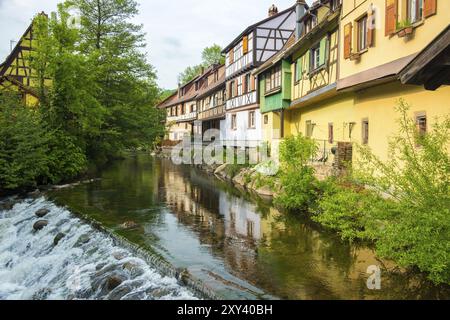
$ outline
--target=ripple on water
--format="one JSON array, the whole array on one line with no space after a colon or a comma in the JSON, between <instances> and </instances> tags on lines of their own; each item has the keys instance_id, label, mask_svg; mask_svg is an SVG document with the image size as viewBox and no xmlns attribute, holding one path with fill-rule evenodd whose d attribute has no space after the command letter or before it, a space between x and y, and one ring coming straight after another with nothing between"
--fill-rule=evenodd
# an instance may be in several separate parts
<instances>
[{"instance_id":1,"label":"ripple on water","mask_svg":"<svg viewBox=\"0 0 450 320\"><path fill-rule=\"evenodd\" d=\"M163 277L143 260L135 256L129 251L114 244L111 238L78 219L65 209L57 206L43 198L35 200L25 200L15 205L13 209L8 211L0 211L0 299L104 299L143 299L147 300L197 299L188 289L178 284L175 278ZM35 216L35 211L46 207L51 212L42 219L49 221L47 227L37 232L33 230L34 223L40 219ZM61 233L65 235L55 247L54 243L55 237Z\"/></svg>"}]
</instances>

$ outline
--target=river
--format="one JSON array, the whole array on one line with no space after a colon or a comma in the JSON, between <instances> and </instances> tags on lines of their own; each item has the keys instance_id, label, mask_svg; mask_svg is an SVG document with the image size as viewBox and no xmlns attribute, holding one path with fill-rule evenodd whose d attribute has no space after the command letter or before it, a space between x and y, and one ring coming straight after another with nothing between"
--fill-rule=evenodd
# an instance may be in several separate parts
<instances>
[{"instance_id":1,"label":"river","mask_svg":"<svg viewBox=\"0 0 450 320\"><path fill-rule=\"evenodd\" d=\"M26 200L0 216L0 298L66 298L109 299L115 298L134 299L195 299L196 295L172 278L163 276L130 251L117 245L103 233L93 229L69 212L81 212L154 255L162 258L176 268L186 269L220 297L230 299L449 299L450 295L449 287L436 287L419 274L401 272L390 263L376 258L373 248L343 242L336 234L322 230L299 215L280 212L267 201L236 188L191 166L178 166L165 159L158 159L141 154L116 162L102 172L96 181L50 192L47 199ZM38 234L31 232L30 218L39 207L51 208L50 225ZM367 269L373 265L381 268L381 286L379 290L369 289L367 283L370 276ZM105 274L121 277L124 282L110 293L105 289ZM81 275L76 292L66 284L71 280L64 276L68 270L75 270ZM67 234L60 247L54 248L50 245L58 231ZM90 241L77 247L77 242L82 234L89 234ZM137 228L127 230L120 226L127 221L136 222ZM139 271L135 274L123 266L128 262ZM123 253L118 261L116 252Z\"/></svg>"}]
</instances>

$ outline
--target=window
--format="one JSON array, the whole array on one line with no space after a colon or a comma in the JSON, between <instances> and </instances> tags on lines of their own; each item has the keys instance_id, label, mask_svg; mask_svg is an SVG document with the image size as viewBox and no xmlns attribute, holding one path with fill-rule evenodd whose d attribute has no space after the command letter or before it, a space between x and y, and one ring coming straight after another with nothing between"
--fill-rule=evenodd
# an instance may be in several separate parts
<instances>
[{"instance_id":1,"label":"window","mask_svg":"<svg viewBox=\"0 0 450 320\"><path fill-rule=\"evenodd\" d=\"M266 74L265 83L265 91L266 93L277 90L281 87L281 68L282 67L278 66L273 68Z\"/></svg>"},{"instance_id":2,"label":"window","mask_svg":"<svg viewBox=\"0 0 450 320\"><path fill-rule=\"evenodd\" d=\"M362 143L364 144L368 144L369 142L369 120L367 119L363 119L362 122Z\"/></svg>"},{"instance_id":3,"label":"window","mask_svg":"<svg viewBox=\"0 0 450 320\"><path fill-rule=\"evenodd\" d=\"M318 46L312 49L311 50L311 64L312 70L315 70L319 68L320 66L320 46Z\"/></svg>"},{"instance_id":4,"label":"window","mask_svg":"<svg viewBox=\"0 0 450 320\"><path fill-rule=\"evenodd\" d=\"M250 111L249 114L249 118L248 127L251 128L255 128L256 124L255 117L255 111Z\"/></svg>"},{"instance_id":5,"label":"window","mask_svg":"<svg viewBox=\"0 0 450 320\"><path fill-rule=\"evenodd\" d=\"M237 94L236 91L235 93L236 89L235 80L234 80L230 82L230 90L229 90L231 97L232 98L238 95Z\"/></svg>"},{"instance_id":6,"label":"window","mask_svg":"<svg viewBox=\"0 0 450 320\"><path fill-rule=\"evenodd\" d=\"M407 0L407 7L408 17L407 17L409 22L414 23L423 19L423 0Z\"/></svg>"},{"instance_id":7,"label":"window","mask_svg":"<svg viewBox=\"0 0 450 320\"><path fill-rule=\"evenodd\" d=\"M331 0L330 3L330 7L332 11L335 11L340 5L341 0Z\"/></svg>"},{"instance_id":8,"label":"window","mask_svg":"<svg viewBox=\"0 0 450 320\"><path fill-rule=\"evenodd\" d=\"M307 122L306 120L306 137L311 138L313 134L313 126L312 121L308 120Z\"/></svg>"},{"instance_id":9,"label":"window","mask_svg":"<svg viewBox=\"0 0 450 320\"><path fill-rule=\"evenodd\" d=\"M253 238L254 236L254 228L255 230L254 222L249 220L247 220L247 236Z\"/></svg>"},{"instance_id":10,"label":"window","mask_svg":"<svg viewBox=\"0 0 450 320\"><path fill-rule=\"evenodd\" d=\"M330 144L333 144L334 142L334 127L333 123L329 123L328 128L328 140Z\"/></svg>"},{"instance_id":11,"label":"window","mask_svg":"<svg viewBox=\"0 0 450 320\"><path fill-rule=\"evenodd\" d=\"M367 36L368 32L368 16L366 15L357 21L358 42L358 50L359 52L364 50L368 48Z\"/></svg>"},{"instance_id":12,"label":"window","mask_svg":"<svg viewBox=\"0 0 450 320\"><path fill-rule=\"evenodd\" d=\"M416 113L416 124L419 136L424 136L427 132L427 118L425 113L423 112L419 113Z\"/></svg>"},{"instance_id":13,"label":"window","mask_svg":"<svg viewBox=\"0 0 450 320\"><path fill-rule=\"evenodd\" d=\"M237 116L238 115L235 114L231 115L231 128L232 130L236 130L237 128Z\"/></svg>"},{"instance_id":14,"label":"window","mask_svg":"<svg viewBox=\"0 0 450 320\"><path fill-rule=\"evenodd\" d=\"M264 124L267 125L269 121L269 119L268 115L264 115Z\"/></svg>"},{"instance_id":15,"label":"window","mask_svg":"<svg viewBox=\"0 0 450 320\"><path fill-rule=\"evenodd\" d=\"M246 93L250 92L250 82L251 76L252 75L248 74L246 76L245 74L244 83L244 93Z\"/></svg>"}]
</instances>

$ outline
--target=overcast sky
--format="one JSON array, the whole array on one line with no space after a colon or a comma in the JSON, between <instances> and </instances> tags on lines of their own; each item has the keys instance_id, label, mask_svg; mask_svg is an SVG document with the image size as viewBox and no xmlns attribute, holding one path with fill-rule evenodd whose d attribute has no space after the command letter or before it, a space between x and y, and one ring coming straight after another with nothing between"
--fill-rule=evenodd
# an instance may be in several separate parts
<instances>
[{"instance_id":1,"label":"overcast sky","mask_svg":"<svg viewBox=\"0 0 450 320\"><path fill-rule=\"evenodd\" d=\"M137 0L140 4L140 13L135 22L143 24L147 37L147 46L148 60L157 69L159 85L164 88L175 88L177 84L177 74L187 66L200 63L202 49L215 43L224 47L238 35L248 26L265 18L271 4L275 4L281 11L294 4L296 0L150 0ZM4 60L10 51L10 40L18 40L36 13L43 11L48 13L56 9L56 5L61 0L0 0L0 61Z\"/></svg>"}]
</instances>

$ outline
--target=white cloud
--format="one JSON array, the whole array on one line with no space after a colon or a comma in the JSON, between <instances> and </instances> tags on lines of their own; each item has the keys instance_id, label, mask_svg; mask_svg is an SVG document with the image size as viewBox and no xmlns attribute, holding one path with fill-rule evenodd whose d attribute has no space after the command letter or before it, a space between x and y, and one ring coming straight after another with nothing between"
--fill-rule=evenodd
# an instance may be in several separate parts
<instances>
[{"instance_id":1,"label":"white cloud","mask_svg":"<svg viewBox=\"0 0 450 320\"><path fill-rule=\"evenodd\" d=\"M216 0L138 0L140 4L140 13L135 22L144 24L144 30L147 34L147 49L149 61L153 64L158 72L159 83L163 88L176 88L177 74L186 67L200 62L202 49L214 43L224 46L234 39L246 27L266 17L268 8L274 3L282 10L294 4L296 0L230 0L226 1ZM0 0L0 28L2 32L0 36L0 59L6 57L9 52L9 41L18 39L25 30L34 15L42 11L50 12L56 9L57 0Z\"/></svg>"}]
</instances>

